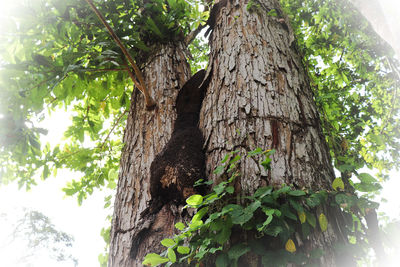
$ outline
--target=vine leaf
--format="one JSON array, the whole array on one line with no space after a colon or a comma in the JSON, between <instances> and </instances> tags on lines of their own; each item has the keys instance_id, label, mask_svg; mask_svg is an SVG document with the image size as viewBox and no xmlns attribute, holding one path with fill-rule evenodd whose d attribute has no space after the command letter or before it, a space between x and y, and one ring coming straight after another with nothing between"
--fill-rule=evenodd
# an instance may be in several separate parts
<instances>
[{"instance_id":1,"label":"vine leaf","mask_svg":"<svg viewBox=\"0 0 400 267\"><path fill-rule=\"evenodd\" d=\"M167 252L168 256L168 259L173 263L177 262L176 261L176 255L173 249L172 248L168 248L168 254Z\"/></svg>"},{"instance_id":2,"label":"vine leaf","mask_svg":"<svg viewBox=\"0 0 400 267\"><path fill-rule=\"evenodd\" d=\"M304 211L302 212L298 212L298 214L301 224L303 224L306 220L306 215Z\"/></svg>"},{"instance_id":3,"label":"vine leaf","mask_svg":"<svg viewBox=\"0 0 400 267\"><path fill-rule=\"evenodd\" d=\"M332 184L332 188L336 191L339 191L336 189L340 188L338 189L344 190L344 184L341 178L338 178L334 179L334 180Z\"/></svg>"},{"instance_id":4,"label":"vine leaf","mask_svg":"<svg viewBox=\"0 0 400 267\"><path fill-rule=\"evenodd\" d=\"M176 244L174 240L167 238L165 240L164 238L161 242L162 245L166 247L171 247L175 245Z\"/></svg>"},{"instance_id":5,"label":"vine leaf","mask_svg":"<svg viewBox=\"0 0 400 267\"><path fill-rule=\"evenodd\" d=\"M181 222L179 222L175 224L175 228L176 228L181 231L185 228L185 225Z\"/></svg>"},{"instance_id":6,"label":"vine leaf","mask_svg":"<svg viewBox=\"0 0 400 267\"><path fill-rule=\"evenodd\" d=\"M203 197L200 195L193 195L189 197L186 201L188 205L192 206L196 206L200 205L203 201Z\"/></svg>"},{"instance_id":7,"label":"vine leaf","mask_svg":"<svg viewBox=\"0 0 400 267\"><path fill-rule=\"evenodd\" d=\"M327 218L326 217L322 212L319 216L319 222L322 233L323 232L327 230L328 222Z\"/></svg>"},{"instance_id":8,"label":"vine leaf","mask_svg":"<svg viewBox=\"0 0 400 267\"><path fill-rule=\"evenodd\" d=\"M243 255L250 251L250 247L243 243L241 243L236 245L232 246L228 252L228 257L231 259L236 261L237 260Z\"/></svg>"},{"instance_id":9,"label":"vine leaf","mask_svg":"<svg viewBox=\"0 0 400 267\"><path fill-rule=\"evenodd\" d=\"M285 248L288 252L293 253L296 251L296 247L292 239L290 239L286 242L285 247Z\"/></svg>"},{"instance_id":10,"label":"vine leaf","mask_svg":"<svg viewBox=\"0 0 400 267\"><path fill-rule=\"evenodd\" d=\"M295 196L303 196L307 194L303 191L301 190L292 190L294 191L290 191L288 194L288 195Z\"/></svg>"},{"instance_id":11,"label":"vine leaf","mask_svg":"<svg viewBox=\"0 0 400 267\"><path fill-rule=\"evenodd\" d=\"M190 248L185 246L178 246L177 249L178 253L183 254L188 254L190 252Z\"/></svg>"},{"instance_id":12,"label":"vine leaf","mask_svg":"<svg viewBox=\"0 0 400 267\"><path fill-rule=\"evenodd\" d=\"M151 253L146 255L144 260L142 264L148 266L156 266L160 264L165 263L169 261L169 259L161 256L155 253Z\"/></svg>"}]
</instances>

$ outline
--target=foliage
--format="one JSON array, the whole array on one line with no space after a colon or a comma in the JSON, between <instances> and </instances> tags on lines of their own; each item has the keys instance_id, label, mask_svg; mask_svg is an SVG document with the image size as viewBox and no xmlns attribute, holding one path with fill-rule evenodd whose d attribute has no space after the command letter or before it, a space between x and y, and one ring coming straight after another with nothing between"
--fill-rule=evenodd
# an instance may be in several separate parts
<instances>
[{"instance_id":1,"label":"foliage","mask_svg":"<svg viewBox=\"0 0 400 267\"><path fill-rule=\"evenodd\" d=\"M0 184L15 181L27 189L36 184L38 177L45 179L62 167L80 172L81 178L72 180L63 191L68 195L76 195L80 203L98 187L115 188L120 155L123 146L122 135L130 104L133 87L126 71L127 65L116 45L84 1L72 0L31 0L15 3L15 8L0 20ZM378 192L387 171L399 167L399 108L400 66L385 43L377 36L364 18L346 0L280 0L291 21L297 40L296 46L306 66L321 118L323 128L335 167L342 173L333 183L335 201L343 202L342 207L348 206L349 196L338 191L345 189L366 197ZM186 35L206 20L207 12L201 12L199 0L118 0L114 1L95 1L96 5L140 65L164 43L182 41ZM39 126L41 122L61 108L71 112L72 118L64 140L54 147L43 141L47 131ZM206 62L207 45L198 37L189 47L194 59L190 59L193 73ZM248 199L234 209L225 212L231 217L237 212L255 208L254 212L264 214L264 223L270 218L263 210L265 206L261 199ZM238 205L230 202L233 179L216 186L212 194L228 205ZM289 196L290 186L284 197L305 201L318 192L305 192L304 196ZM178 247L169 250L170 259L188 249ZM260 12L257 1L248 1L247 10ZM377 179L361 169L366 167L379 171ZM267 228L284 219L274 213ZM213 209L214 202L206 196L201 205ZM282 246L293 252L297 245L287 240ZM237 256L228 254L218 261L235 260ZM274 8L267 14L272 17L281 16ZM296 221L305 219L312 218L301 213ZM318 220L323 226L326 218L318 214ZM105 205L110 206L110 196ZM243 225L250 224L253 217ZM275 201L284 198L279 195Z\"/></svg>"},{"instance_id":2,"label":"foliage","mask_svg":"<svg viewBox=\"0 0 400 267\"><path fill-rule=\"evenodd\" d=\"M300 265L312 264L314 260L319 258L325 253L320 249L314 250L308 255L303 252L297 241L299 237L304 240L314 232L325 232L330 225L338 222L330 222L326 213L327 209L342 212L344 219L339 226L345 236L351 236L355 238L354 244L348 244L346 248L352 250L355 258L361 257L362 250L366 255L367 247L366 234L360 225L356 226L361 221L366 208L376 208L376 203L371 202L364 198L359 198L355 195L345 193L338 179L333 185L334 190L328 190L314 191L306 189L301 190L288 185L283 185L278 188L267 186L258 188L252 196L241 196L235 195L234 183L236 177L240 176L237 167L240 163L242 156L233 151L228 154L221 162L222 164L215 169L214 173L228 178L212 188L213 192L205 196L193 195L186 200L188 208L194 208L198 210L188 224L178 222L175 226L180 232L172 238L162 239L161 244L167 248L164 252L159 255L154 253L147 254L143 262L144 265L155 266L166 262L168 267L174 263L193 262L198 266L213 254L216 266L238 266L239 258L249 253L261 256L263 265L268 266L285 266L289 263ZM248 158L263 154L264 160L260 161L260 165L268 171L270 167L270 155L275 152L271 150L264 151L259 148L246 154ZM248 240L231 243L231 237L237 235L246 236ZM344 244L337 244L343 249ZM201 181L197 185L205 183Z\"/></svg>"},{"instance_id":3,"label":"foliage","mask_svg":"<svg viewBox=\"0 0 400 267\"><path fill-rule=\"evenodd\" d=\"M118 48L89 7L84 1L73 0L69 1L53 0L48 1L32 0L17 3L7 17L2 18L2 29L0 39L0 158L1 163L0 178L1 184L17 180L20 186L28 189L37 182L38 173L44 180L61 168L67 168L80 172L83 177L71 181L64 190L67 195L77 195L80 204L95 188L106 186L114 189L118 171L120 152L123 146L121 139L130 104L130 98L133 87L126 71L127 66ZM132 55L140 61L139 55L149 56L157 44L172 41L183 40L184 35L199 25L204 18L203 13L199 11L199 1L170 0L166 2L158 0L153 1L99 1L95 3L127 47ZM54 147L41 141L48 131L37 126L53 112L63 108L73 115L71 124L65 134L66 140ZM204 60L204 56L195 47L196 61ZM200 48L204 47L196 41L195 45ZM153 40L151 45L147 40Z\"/></svg>"},{"instance_id":4,"label":"foliage","mask_svg":"<svg viewBox=\"0 0 400 267\"><path fill-rule=\"evenodd\" d=\"M400 106L398 94L400 87L400 64L393 56L393 50L384 42L380 39L366 20L352 5L349 1L342 0L338 1L320 0L295 1L281 0L282 5L289 16L297 38L299 49L306 64L323 124L323 128L335 166L342 174L342 178L346 180L351 177L360 179L362 184L364 179L359 177L358 170L364 167L373 168L379 171L380 182L385 178L385 172L393 168L398 168L400 163L399 158L400 145L398 137L400 126L398 115ZM379 190L378 180L369 181L375 188ZM365 185L361 185L357 188L362 190Z\"/></svg>"},{"instance_id":5,"label":"foliage","mask_svg":"<svg viewBox=\"0 0 400 267\"><path fill-rule=\"evenodd\" d=\"M0 159L2 163L0 178L3 184L16 179L20 185L28 189L36 183L35 174L39 173L44 180L59 168L68 168L82 173L82 179L71 181L65 191L68 195L76 194L80 202L97 187L115 186L115 172L118 168L120 152L122 148L121 137L130 103L132 85L125 70L126 66L119 50L88 6L82 1L48 1L32 0L17 4L8 17L2 19L1 43L0 98ZM324 130L336 168L341 171L345 184L354 182L359 169L366 167L378 169L380 179L366 186L360 185L359 189L381 188L377 183L385 178L384 172L398 166L399 141L396 137L399 127L397 115L399 106L397 95L399 84L399 65L390 54L389 50L376 35L368 24L347 1L292 1L282 0L282 5L291 19L301 53L308 68L320 112ZM133 55L139 59L154 50L158 44L180 39L204 22L207 12L200 12L199 1L141 1L95 2L102 12ZM66 133L66 140L54 147L42 143L40 136L46 135L46 130L38 126L48 115L62 107L74 113L72 123ZM193 71L201 67L206 58L207 50L203 41L196 39L189 47L193 56ZM249 10L257 3L250 2Z\"/></svg>"}]
</instances>

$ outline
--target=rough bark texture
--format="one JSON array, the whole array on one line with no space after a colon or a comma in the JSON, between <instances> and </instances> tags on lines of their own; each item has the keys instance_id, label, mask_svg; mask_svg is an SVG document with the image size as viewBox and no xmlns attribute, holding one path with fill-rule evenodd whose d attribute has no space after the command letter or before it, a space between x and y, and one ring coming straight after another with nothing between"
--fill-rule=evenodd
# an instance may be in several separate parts
<instances>
[{"instance_id":1,"label":"rough bark texture","mask_svg":"<svg viewBox=\"0 0 400 267\"><path fill-rule=\"evenodd\" d=\"M179 90L190 77L190 68L182 51L186 51L181 44L177 45L170 44L161 48L158 54L150 59L146 64L144 74L147 88L149 88L153 97L157 103L156 111L146 111L143 97L137 90L133 92L132 103L127 122L124 139L125 146L121 158L118 187L115 201L111 235L109 263L109 267L136 266L142 266L143 256L150 252L160 252L160 240L173 234L175 222L181 221L179 207L172 203L166 204L154 213L148 210L153 197L150 193L150 167L156 155L160 153L170 139L173 129L173 124L176 117L175 103Z\"/></svg>"},{"instance_id":2,"label":"rough bark texture","mask_svg":"<svg viewBox=\"0 0 400 267\"><path fill-rule=\"evenodd\" d=\"M215 21L210 39L210 62L203 89L207 89L200 114L200 128L203 134L207 177L218 183L218 178L211 173L226 153L238 149L243 153L258 147L275 150L270 173L259 167L258 159L244 158L240 166L241 176L237 185L243 195L251 194L260 186L267 184L279 186L283 183L292 184L297 188L330 189L334 175L328 149L325 143L311 89L299 55L295 48L292 31L281 11L277 0L258 0L249 11L246 1L223 1L214 15ZM161 252L160 240L174 234L174 223L187 219L181 209L180 202L185 195L180 184L175 181L180 172L168 165L176 161L167 156L172 141L178 144L180 138L172 136L181 128L179 117L174 130L173 126L177 115L175 105L179 89L190 78L189 69L181 48L167 46L146 65L145 76L146 82L159 106L155 112L145 112L143 98L135 92L124 138L126 145L123 152L112 227L109 266L140 266L145 254L152 252ZM335 266L334 253L330 246L338 240L339 229L335 210L323 211L331 220L327 231L313 233L307 241L297 237L296 243L306 252L314 248L324 248L325 254L320 263L324 266ZM182 121L192 121L188 130L196 134L198 116L184 114ZM260 261L244 256L240 265L258 266ZM268 16L268 10L277 9L278 16ZM178 191L175 201L174 196L164 196L171 191ZM201 165L196 165L194 173L200 173ZM177 155L186 149L182 146ZM162 164L156 159L165 159ZM192 173L180 168L187 174Z\"/></svg>"},{"instance_id":3,"label":"rough bark texture","mask_svg":"<svg viewBox=\"0 0 400 267\"><path fill-rule=\"evenodd\" d=\"M211 172L228 152L238 149L242 152L250 151L258 147L277 150L272 158L271 171L267 174L257 161L251 158L244 158L240 167L241 173L239 186L243 195L251 194L260 186L265 185L265 179L269 185L293 184L296 188L330 189L334 174L327 146L322 134L318 112L314 103L313 96L300 56L295 48L294 38L289 23L281 11L277 0L258 0L249 11L246 1L229 1L220 11L210 38L210 61L209 74L211 78L200 115L200 127L204 133L206 156L206 173L209 179L218 180ZM298 240L298 244L304 242L306 250L317 247L324 248L326 253L321 263L324 266L334 266L333 252L330 248L332 243L336 241L335 226L330 225L328 231L315 233L309 240ZM270 16L266 13L275 8L279 16Z\"/></svg>"}]
</instances>

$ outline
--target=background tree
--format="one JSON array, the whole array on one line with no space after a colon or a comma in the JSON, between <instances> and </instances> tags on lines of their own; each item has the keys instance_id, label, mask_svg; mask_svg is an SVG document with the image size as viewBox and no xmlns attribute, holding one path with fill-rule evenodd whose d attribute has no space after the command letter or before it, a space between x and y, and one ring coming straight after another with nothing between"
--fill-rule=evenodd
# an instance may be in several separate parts
<instances>
[{"instance_id":1,"label":"background tree","mask_svg":"<svg viewBox=\"0 0 400 267\"><path fill-rule=\"evenodd\" d=\"M196 59L192 61L187 49L187 37L208 15L199 11L199 3L179 1L116 1L95 3L142 68L147 86L157 103L157 109L152 112L145 111L142 97L132 89L128 76L128 66L119 49L86 4L80 1L55 1L29 1L1 25L7 26L2 30L1 111L1 178L4 183L17 179L20 185L28 188L36 183L34 173L41 173L43 180L58 168L65 167L82 172L82 178L73 180L64 191L69 195L77 194L79 203L97 187L114 186L122 147L121 136L126 122L113 223L111 231L110 266L140 265L149 248L161 250L160 240L174 233L174 222L190 220L189 214L181 210L183 199L178 195L152 209L159 196L152 194L150 172L152 161L168 143L174 129L174 121L179 115L174 105L180 89L203 60L205 52L197 39L189 47ZM238 149L242 152L260 147L276 149L268 172L257 166L258 159L246 159L239 166L241 177L234 183L242 196L249 195L263 184L280 185L283 181L299 189L330 190L334 177L331 161L339 172L348 194L357 195L359 199L371 197L378 191L387 171L398 166L398 110L397 91L399 86L398 63L390 55L389 47L379 39L359 13L346 1L283 1L280 8L278 1L225 2L216 13L214 31L211 36L210 59L204 84L207 89L200 116L200 127L205 138L207 177L217 183L217 176L211 173L226 153ZM68 141L55 147L39 143L39 136L46 131L35 126L38 122L60 106L74 111L73 124L66 133ZM305 251L321 245L321 236L327 253L320 258L322 262L333 265L333 245L339 238L334 222L337 214L328 217L329 231L315 231ZM378 178L360 171L364 167L379 170ZM248 261L245 255L241 260Z\"/></svg>"},{"instance_id":2,"label":"background tree","mask_svg":"<svg viewBox=\"0 0 400 267\"><path fill-rule=\"evenodd\" d=\"M69 262L77 266L78 262L70 252L71 247L73 246L74 238L70 235L57 229L45 215L37 211L33 211L24 209L22 216L18 219L14 220L5 214L1 214L0 221L3 225L3 239L0 245L2 249L2 258L6 258L6 253L10 253L18 255L13 263L9 263L3 260L3 264L12 264L15 266L30 266L38 264L38 256L43 254L47 256L47 260L51 259L53 265L55 261L57 262ZM17 253L11 253L12 250L17 250Z\"/></svg>"}]
</instances>

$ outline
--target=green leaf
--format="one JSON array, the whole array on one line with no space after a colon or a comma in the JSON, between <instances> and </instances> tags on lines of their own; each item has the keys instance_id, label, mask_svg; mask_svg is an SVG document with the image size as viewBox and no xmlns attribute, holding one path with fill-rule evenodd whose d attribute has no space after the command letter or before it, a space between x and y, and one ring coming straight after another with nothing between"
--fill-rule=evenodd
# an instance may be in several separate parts
<instances>
[{"instance_id":1,"label":"green leaf","mask_svg":"<svg viewBox=\"0 0 400 267\"><path fill-rule=\"evenodd\" d=\"M171 247L175 245L176 244L174 240L167 238L168 239L163 239L161 242L162 245L166 247Z\"/></svg>"},{"instance_id":2,"label":"green leaf","mask_svg":"<svg viewBox=\"0 0 400 267\"><path fill-rule=\"evenodd\" d=\"M297 217L290 209L288 205L289 204L285 204L281 206L280 210L283 215L293 220L297 221Z\"/></svg>"},{"instance_id":3,"label":"green leaf","mask_svg":"<svg viewBox=\"0 0 400 267\"><path fill-rule=\"evenodd\" d=\"M279 234L284 231L282 227L278 225L279 226L272 226L265 228L263 232L268 235L275 237Z\"/></svg>"},{"instance_id":4,"label":"green leaf","mask_svg":"<svg viewBox=\"0 0 400 267\"><path fill-rule=\"evenodd\" d=\"M227 193L231 194L234 193L234 187L232 186L227 186L229 187L225 187L227 188L225 189Z\"/></svg>"},{"instance_id":5,"label":"green leaf","mask_svg":"<svg viewBox=\"0 0 400 267\"><path fill-rule=\"evenodd\" d=\"M367 173L361 173L356 176L360 179L361 182L366 183L376 183L377 181L374 177Z\"/></svg>"},{"instance_id":6,"label":"green leaf","mask_svg":"<svg viewBox=\"0 0 400 267\"><path fill-rule=\"evenodd\" d=\"M304 210L301 204L296 201L297 200L290 199L289 202L292 207L298 212L303 212Z\"/></svg>"},{"instance_id":7,"label":"green leaf","mask_svg":"<svg viewBox=\"0 0 400 267\"><path fill-rule=\"evenodd\" d=\"M236 261L243 255L250 251L250 247L249 247L245 244L244 243L240 243L240 244L235 245L230 248L228 252L228 258Z\"/></svg>"},{"instance_id":8,"label":"green leaf","mask_svg":"<svg viewBox=\"0 0 400 267\"><path fill-rule=\"evenodd\" d=\"M260 148L256 148L256 149L247 153L248 155L246 156L250 157L261 154L263 154L263 150Z\"/></svg>"},{"instance_id":9,"label":"green leaf","mask_svg":"<svg viewBox=\"0 0 400 267\"><path fill-rule=\"evenodd\" d=\"M327 230L328 225L328 221L326 217L323 213L321 213L318 218L321 231L323 232Z\"/></svg>"},{"instance_id":10,"label":"green leaf","mask_svg":"<svg viewBox=\"0 0 400 267\"><path fill-rule=\"evenodd\" d=\"M268 215L267 219L264 222L261 227L257 227L257 230L261 232L261 231L265 231L264 230L272 221L273 220L273 216L272 215Z\"/></svg>"},{"instance_id":11,"label":"green leaf","mask_svg":"<svg viewBox=\"0 0 400 267\"><path fill-rule=\"evenodd\" d=\"M306 215L306 219L309 224L314 228L316 227L316 217L314 216L315 215L307 211L305 211Z\"/></svg>"},{"instance_id":12,"label":"green leaf","mask_svg":"<svg viewBox=\"0 0 400 267\"><path fill-rule=\"evenodd\" d=\"M152 266L156 266L158 265L169 261L169 259L161 256L155 253L151 253L146 255L144 261L142 263L143 265Z\"/></svg>"},{"instance_id":13,"label":"green leaf","mask_svg":"<svg viewBox=\"0 0 400 267\"><path fill-rule=\"evenodd\" d=\"M303 238L306 239L307 239L310 234L310 225L306 223L302 223L301 225Z\"/></svg>"},{"instance_id":14,"label":"green leaf","mask_svg":"<svg viewBox=\"0 0 400 267\"><path fill-rule=\"evenodd\" d=\"M198 220L197 221L193 221L187 226L191 229L189 230L196 230L202 226L204 224L202 220Z\"/></svg>"},{"instance_id":15,"label":"green leaf","mask_svg":"<svg viewBox=\"0 0 400 267\"><path fill-rule=\"evenodd\" d=\"M115 169L110 169L108 173L108 178L110 181L113 180L117 180L118 178L118 171Z\"/></svg>"},{"instance_id":16,"label":"green leaf","mask_svg":"<svg viewBox=\"0 0 400 267\"><path fill-rule=\"evenodd\" d=\"M204 215L208 212L208 207L203 207L203 208L196 212L197 213L193 216L192 221L193 222L199 220L201 220Z\"/></svg>"},{"instance_id":17,"label":"green leaf","mask_svg":"<svg viewBox=\"0 0 400 267\"><path fill-rule=\"evenodd\" d=\"M225 244L229 239L231 235L231 226L228 222L222 229L215 237L216 242L220 244L221 245Z\"/></svg>"},{"instance_id":18,"label":"green leaf","mask_svg":"<svg viewBox=\"0 0 400 267\"><path fill-rule=\"evenodd\" d=\"M276 10L277 9L271 9L267 14L268 16L277 17L278 15L278 14Z\"/></svg>"},{"instance_id":19,"label":"green leaf","mask_svg":"<svg viewBox=\"0 0 400 267\"><path fill-rule=\"evenodd\" d=\"M176 228L181 231L184 230L185 226L182 222L179 222L175 224L175 228Z\"/></svg>"},{"instance_id":20,"label":"green leaf","mask_svg":"<svg viewBox=\"0 0 400 267\"><path fill-rule=\"evenodd\" d=\"M272 191L272 187L270 186L266 186L268 187L262 187L257 189L253 196L256 198L262 198L267 195L269 195Z\"/></svg>"},{"instance_id":21,"label":"green leaf","mask_svg":"<svg viewBox=\"0 0 400 267\"><path fill-rule=\"evenodd\" d=\"M215 174L219 175L223 173L225 168L224 166L217 166L213 172Z\"/></svg>"},{"instance_id":22,"label":"green leaf","mask_svg":"<svg viewBox=\"0 0 400 267\"><path fill-rule=\"evenodd\" d=\"M189 254L190 252L190 248L185 246L178 246L177 248L177 252L181 254Z\"/></svg>"},{"instance_id":23,"label":"green leaf","mask_svg":"<svg viewBox=\"0 0 400 267\"><path fill-rule=\"evenodd\" d=\"M153 19L149 17L148 17L146 22L149 29L159 37L162 38L165 36L163 34L157 26Z\"/></svg>"},{"instance_id":24,"label":"green leaf","mask_svg":"<svg viewBox=\"0 0 400 267\"><path fill-rule=\"evenodd\" d=\"M35 136L31 135L29 135L29 142L31 145L33 147L38 150L40 150L40 143L39 143L37 138Z\"/></svg>"},{"instance_id":25,"label":"green leaf","mask_svg":"<svg viewBox=\"0 0 400 267\"><path fill-rule=\"evenodd\" d=\"M338 178L334 179L334 180L332 184L332 188L336 191L339 191L336 189L340 188L338 189L344 190L344 184L341 178Z\"/></svg>"},{"instance_id":26,"label":"green leaf","mask_svg":"<svg viewBox=\"0 0 400 267\"><path fill-rule=\"evenodd\" d=\"M289 190L288 195L293 196L303 196L307 194L303 191L301 190L292 190L294 191L290 191Z\"/></svg>"},{"instance_id":27,"label":"green leaf","mask_svg":"<svg viewBox=\"0 0 400 267\"><path fill-rule=\"evenodd\" d=\"M277 190L272 193L273 196L276 200L280 195L284 195L290 191L292 189L289 186L285 185L284 185L279 189Z\"/></svg>"},{"instance_id":28,"label":"green leaf","mask_svg":"<svg viewBox=\"0 0 400 267\"><path fill-rule=\"evenodd\" d=\"M233 159L229 161L229 164L234 164L240 160L241 158L241 156L240 155L236 155Z\"/></svg>"},{"instance_id":29,"label":"green leaf","mask_svg":"<svg viewBox=\"0 0 400 267\"><path fill-rule=\"evenodd\" d=\"M306 221L306 215L304 211L302 212L299 211L298 214L299 219L301 224L305 223Z\"/></svg>"},{"instance_id":30,"label":"green leaf","mask_svg":"<svg viewBox=\"0 0 400 267\"><path fill-rule=\"evenodd\" d=\"M201 204L202 204L203 200L203 196L196 194L198 195L193 195L189 197L186 201L187 204L193 207L197 206Z\"/></svg>"},{"instance_id":31,"label":"green leaf","mask_svg":"<svg viewBox=\"0 0 400 267\"><path fill-rule=\"evenodd\" d=\"M244 209L244 213L253 213L261 206L261 202L257 200L258 201L253 202L248 206Z\"/></svg>"},{"instance_id":32,"label":"green leaf","mask_svg":"<svg viewBox=\"0 0 400 267\"><path fill-rule=\"evenodd\" d=\"M168 248L167 252L168 256L168 259L173 263L177 262L176 261L176 255L173 249L172 248Z\"/></svg>"},{"instance_id":33,"label":"green leaf","mask_svg":"<svg viewBox=\"0 0 400 267\"><path fill-rule=\"evenodd\" d=\"M369 183L371 184L363 183L356 183L355 185L354 183L354 188L359 191L362 192L374 192L378 191L382 189L382 186L378 183Z\"/></svg>"}]
</instances>

